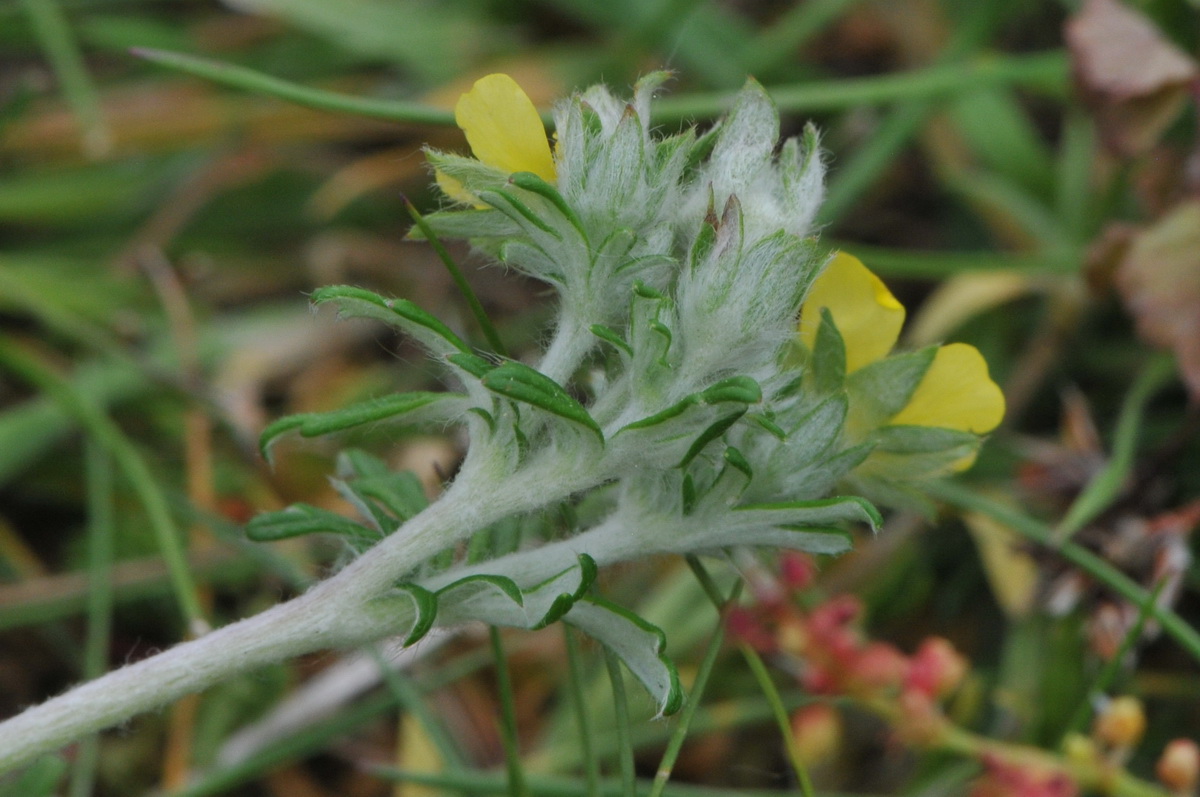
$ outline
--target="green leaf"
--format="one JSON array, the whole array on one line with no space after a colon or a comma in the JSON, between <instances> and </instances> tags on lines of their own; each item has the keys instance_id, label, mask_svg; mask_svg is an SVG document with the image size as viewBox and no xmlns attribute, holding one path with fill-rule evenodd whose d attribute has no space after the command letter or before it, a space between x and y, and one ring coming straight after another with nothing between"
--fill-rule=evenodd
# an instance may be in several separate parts
<instances>
[{"instance_id":1,"label":"green leaf","mask_svg":"<svg viewBox=\"0 0 1200 797\"><path fill-rule=\"evenodd\" d=\"M504 397L534 406L583 426L593 432L603 442L603 434L599 426L584 407L567 393L558 383L534 369L519 362L509 361L493 368L483 375L481 381L488 389Z\"/></svg>"},{"instance_id":2,"label":"green leaf","mask_svg":"<svg viewBox=\"0 0 1200 797\"><path fill-rule=\"evenodd\" d=\"M864 522L875 528L881 523L881 516L869 502L856 496L827 499L738 506L720 517L718 521L688 529L664 545L662 549L684 553L720 549L732 546L749 545L788 548L822 554L841 553L852 547L850 537L842 526L847 523ZM723 494L718 500L725 501Z\"/></svg>"},{"instance_id":3,"label":"green leaf","mask_svg":"<svg viewBox=\"0 0 1200 797\"><path fill-rule=\"evenodd\" d=\"M479 198L520 224L522 219L530 225L556 240L561 241L562 237L558 230L543 219L533 210L510 192L503 190L492 190L479 192ZM510 208L512 213L506 212L505 207Z\"/></svg>"},{"instance_id":4,"label":"green leaf","mask_svg":"<svg viewBox=\"0 0 1200 797\"><path fill-rule=\"evenodd\" d=\"M586 243L587 237L584 225L572 207L568 204L555 187L532 172L521 171L511 174L510 181L517 187L536 194L549 201L562 216L570 222Z\"/></svg>"},{"instance_id":5,"label":"green leaf","mask_svg":"<svg viewBox=\"0 0 1200 797\"><path fill-rule=\"evenodd\" d=\"M663 631L626 609L594 596L588 596L577 602L563 619L606 646L619 658L656 701L660 715L674 714L683 705L683 693L675 666L665 655L666 639Z\"/></svg>"},{"instance_id":6,"label":"green leaf","mask_svg":"<svg viewBox=\"0 0 1200 797\"><path fill-rule=\"evenodd\" d=\"M520 228L505 215L491 208L483 209L447 210L430 213L424 216L425 221L438 237L445 239L456 239L507 238L519 234ZM419 228L415 227L408 232L407 237L412 240L427 240L424 234Z\"/></svg>"},{"instance_id":7,"label":"green leaf","mask_svg":"<svg viewBox=\"0 0 1200 797\"><path fill-rule=\"evenodd\" d=\"M502 596L517 606L523 606L524 602L522 591L515 581L505 576L489 574L477 574L462 578L438 590L436 594L441 597L449 593L454 593L454 597L460 601L466 601L482 594L494 593Z\"/></svg>"},{"instance_id":8,"label":"green leaf","mask_svg":"<svg viewBox=\"0 0 1200 797\"><path fill-rule=\"evenodd\" d=\"M633 355L633 349L617 332L606 326L598 324L590 326L590 331L597 337L610 344L629 355Z\"/></svg>"},{"instance_id":9,"label":"green leaf","mask_svg":"<svg viewBox=\"0 0 1200 797\"><path fill-rule=\"evenodd\" d=\"M794 468L799 468L817 460L841 437L848 411L848 403L844 391L840 391L822 401L806 413L787 434L786 444L778 454L782 461Z\"/></svg>"},{"instance_id":10,"label":"green leaf","mask_svg":"<svg viewBox=\"0 0 1200 797\"><path fill-rule=\"evenodd\" d=\"M738 376L723 380L702 391L690 395L661 411L622 427L614 437L623 436L626 444L640 447L657 462L675 464L681 467L689 463L707 444L721 435L744 414L749 404L759 402L762 396L760 385L749 377ZM695 429L704 429L698 436Z\"/></svg>"},{"instance_id":11,"label":"green leaf","mask_svg":"<svg viewBox=\"0 0 1200 797\"><path fill-rule=\"evenodd\" d=\"M766 523L791 526L824 526L844 522L867 522L873 529L882 524L882 517L871 503L854 495L806 501L777 502L739 506L732 511L737 523Z\"/></svg>"},{"instance_id":12,"label":"green leaf","mask_svg":"<svg viewBox=\"0 0 1200 797\"><path fill-rule=\"evenodd\" d=\"M867 442L839 451L835 448L818 458L808 460L797 458L795 466L789 468L785 464L782 476L779 480L778 494L802 496L818 496L827 494L844 477L864 462L874 449L874 442Z\"/></svg>"},{"instance_id":13,"label":"green leaf","mask_svg":"<svg viewBox=\"0 0 1200 797\"><path fill-rule=\"evenodd\" d=\"M447 326L438 319L412 302L404 299L387 299L364 289L344 285L326 287L315 291L311 300L315 306L334 301L338 305L341 317L360 317L378 320L402 330L414 338L435 356L444 357L457 352L470 353L470 348Z\"/></svg>"},{"instance_id":14,"label":"green leaf","mask_svg":"<svg viewBox=\"0 0 1200 797\"><path fill-rule=\"evenodd\" d=\"M649 322L649 329L659 336L661 344L661 353L658 359L659 364L665 367L670 367L667 358L673 338L673 334L669 326L657 320Z\"/></svg>"},{"instance_id":15,"label":"green leaf","mask_svg":"<svg viewBox=\"0 0 1200 797\"><path fill-rule=\"evenodd\" d=\"M691 408L709 406L729 402L746 404L755 403L761 400L761 388L755 380L744 376L736 376L721 381L700 392L688 396L663 411L626 425L618 433L628 430L649 429L683 417Z\"/></svg>"},{"instance_id":16,"label":"green leaf","mask_svg":"<svg viewBox=\"0 0 1200 797\"><path fill-rule=\"evenodd\" d=\"M355 505L364 518L372 520L385 535L421 511L428 505L423 486L417 476L409 471L393 472L384 461L363 451L349 450L339 455L338 472L343 475L342 479L334 480L334 484L343 497Z\"/></svg>"},{"instance_id":17,"label":"green leaf","mask_svg":"<svg viewBox=\"0 0 1200 797\"><path fill-rule=\"evenodd\" d=\"M314 533L333 533L364 541L377 541L381 534L345 517L324 509L301 503L293 505L283 510L264 513L252 519L245 527L247 538L257 542L266 542Z\"/></svg>"},{"instance_id":18,"label":"green leaf","mask_svg":"<svg viewBox=\"0 0 1200 797\"><path fill-rule=\"evenodd\" d=\"M822 307L820 321L810 362L813 378L814 390L819 393L827 393L840 390L846 378L846 355L844 341L828 309Z\"/></svg>"},{"instance_id":19,"label":"green leaf","mask_svg":"<svg viewBox=\"0 0 1200 797\"><path fill-rule=\"evenodd\" d=\"M387 594L371 600L367 605L369 611L386 614L391 617L412 615L414 623L404 635L403 646L413 645L427 634L438 618L439 607L436 595L421 585L408 582L397 583Z\"/></svg>"},{"instance_id":20,"label":"green leaf","mask_svg":"<svg viewBox=\"0 0 1200 797\"><path fill-rule=\"evenodd\" d=\"M305 438L323 435L381 421L402 421L408 424L414 424L450 420L468 410L466 396L455 393L411 392L393 394L372 399L340 409L322 413L306 413L284 417L268 425L260 435L259 446L264 459L271 461L270 449L284 434L295 431Z\"/></svg>"},{"instance_id":21,"label":"green leaf","mask_svg":"<svg viewBox=\"0 0 1200 797\"><path fill-rule=\"evenodd\" d=\"M890 356L862 367L848 377L846 387L852 398L856 419L865 429L883 425L906 405L934 359L937 347L931 346L916 352Z\"/></svg>"},{"instance_id":22,"label":"green leaf","mask_svg":"<svg viewBox=\"0 0 1200 797\"><path fill-rule=\"evenodd\" d=\"M545 627L563 617L572 607L591 587L598 574L598 568L594 560L586 554L579 554L579 580L574 589L568 592L559 592L554 598L542 618L533 628L538 629ZM543 587L538 588L548 592L560 586L549 586L557 580L551 580Z\"/></svg>"},{"instance_id":23,"label":"green leaf","mask_svg":"<svg viewBox=\"0 0 1200 797\"><path fill-rule=\"evenodd\" d=\"M477 620L488 624L530 629L540 629L561 618L590 588L597 575L597 566L590 556L581 553L575 563L540 583L525 589L506 576L489 574L467 576L438 590L440 616L444 623L451 624Z\"/></svg>"},{"instance_id":24,"label":"green leaf","mask_svg":"<svg viewBox=\"0 0 1200 797\"><path fill-rule=\"evenodd\" d=\"M1012 90L993 88L964 93L948 106L949 115L975 157L988 167L1017 182L1038 196L1048 196L1051 192L1055 173L1053 159L1046 145Z\"/></svg>"},{"instance_id":25,"label":"green leaf","mask_svg":"<svg viewBox=\"0 0 1200 797\"><path fill-rule=\"evenodd\" d=\"M727 414L717 419L696 437L680 462L679 467L685 467L711 442L719 438L743 416L745 409Z\"/></svg>"},{"instance_id":26,"label":"green leaf","mask_svg":"<svg viewBox=\"0 0 1200 797\"><path fill-rule=\"evenodd\" d=\"M876 451L897 454L934 453L961 446L975 447L980 437L969 432L945 428L922 426L892 425L879 428L871 437L876 441Z\"/></svg>"},{"instance_id":27,"label":"green leaf","mask_svg":"<svg viewBox=\"0 0 1200 797\"><path fill-rule=\"evenodd\" d=\"M710 206L709 213L704 220L689 252L689 265L691 270L695 271L705 261L715 245L717 238L717 229L718 221L711 208L712 198L710 193Z\"/></svg>"},{"instance_id":28,"label":"green leaf","mask_svg":"<svg viewBox=\"0 0 1200 797\"><path fill-rule=\"evenodd\" d=\"M635 295L642 298L657 300L667 300L667 296L660 291L639 280L634 282L633 290Z\"/></svg>"},{"instance_id":29,"label":"green leaf","mask_svg":"<svg viewBox=\"0 0 1200 797\"><path fill-rule=\"evenodd\" d=\"M753 479L753 470L751 464L739 450L733 447L727 447L724 454L724 460L730 466L744 474L747 479Z\"/></svg>"},{"instance_id":30,"label":"green leaf","mask_svg":"<svg viewBox=\"0 0 1200 797\"><path fill-rule=\"evenodd\" d=\"M495 367L491 362L477 355L470 353L456 353L448 356L447 360L458 368L477 379L481 379Z\"/></svg>"},{"instance_id":31,"label":"green leaf","mask_svg":"<svg viewBox=\"0 0 1200 797\"><path fill-rule=\"evenodd\" d=\"M749 421L762 429L781 441L785 441L788 436L786 431L777 424L773 418L763 413L755 413L746 416Z\"/></svg>"}]
</instances>

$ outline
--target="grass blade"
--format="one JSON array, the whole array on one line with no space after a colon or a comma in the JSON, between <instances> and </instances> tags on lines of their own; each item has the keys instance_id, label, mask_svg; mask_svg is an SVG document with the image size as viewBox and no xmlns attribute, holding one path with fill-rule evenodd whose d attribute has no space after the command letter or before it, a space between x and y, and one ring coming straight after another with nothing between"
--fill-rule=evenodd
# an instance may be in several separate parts
<instances>
[{"instance_id":1,"label":"grass blade","mask_svg":"<svg viewBox=\"0 0 1200 797\"><path fill-rule=\"evenodd\" d=\"M167 500L146 462L133 444L113 421L86 398L77 392L73 385L47 368L9 341L0 339L0 364L53 397L113 458L130 483L142 504L153 529L158 546L169 571L177 603L190 632L199 634L208 630L195 582L188 568L181 534L172 517Z\"/></svg>"},{"instance_id":2,"label":"grass blade","mask_svg":"<svg viewBox=\"0 0 1200 797\"><path fill-rule=\"evenodd\" d=\"M82 147L84 154L93 159L99 159L107 155L111 148L111 136L105 123L97 90L87 70L76 39L65 16L56 0L22 0L36 36L57 77L66 100L76 118L82 134Z\"/></svg>"},{"instance_id":3,"label":"grass blade","mask_svg":"<svg viewBox=\"0 0 1200 797\"><path fill-rule=\"evenodd\" d=\"M964 485L949 481L930 483L926 490L931 496L962 509L979 512L1009 527L1029 540L1056 551L1065 559L1131 603L1144 607L1150 599L1148 591L1102 558L1083 547L1068 540L1060 540L1049 526L1023 512L980 495ZM1198 662L1200 662L1200 633L1175 612L1167 607L1154 606L1150 615L1160 623L1165 631Z\"/></svg>"},{"instance_id":4,"label":"grass blade","mask_svg":"<svg viewBox=\"0 0 1200 797\"><path fill-rule=\"evenodd\" d=\"M114 487L110 456L94 441L88 441L85 454L88 512L88 566L87 635L84 654L84 678L89 680L100 676L107 670L114 596L111 574L114 552ZM94 735L81 742L70 781L69 794L73 797L88 797L93 791L99 755L99 737Z\"/></svg>"},{"instance_id":5,"label":"grass blade","mask_svg":"<svg viewBox=\"0 0 1200 797\"><path fill-rule=\"evenodd\" d=\"M502 639L498 627L489 626L489 637L494 658L501 713L500 720L501 737L503 742L508 780L508 793L514 797L529 797L522 763L520 758L519 743L516 722L516 711L511 678Z\"/></svg>"},{"instance_id":6,"label":"grass blade","mask_svg":"<svg viewBox=\"0 0 1200 797\"><path fill-rule=\"evenodd\" d=\"M229 87L275 97L318 110L374 117L399 122L439 126L455 126L454 112L417 103L394 100L378 100L341 94L307 87L267 75L242 66L176 52L147 48L135 48L130 51L132 55L157 64Z\"/></svg>"},{"instance_id":7,"label":"grass blade","mask_svg":"<svg viewBox=\"0 0 1200 797\"><path fill-rule=\"evenodd\" d=\"M1111 457L1102 469L1079 494L1056 529L1055 536L1065 541L1099 515L1118 498L1133 467L1142 418L1148 401L1175 375L1174 361L1167 355L1158 355L1143 369L1125 397L1117 422Z\"/></svg>"}]
</instances>

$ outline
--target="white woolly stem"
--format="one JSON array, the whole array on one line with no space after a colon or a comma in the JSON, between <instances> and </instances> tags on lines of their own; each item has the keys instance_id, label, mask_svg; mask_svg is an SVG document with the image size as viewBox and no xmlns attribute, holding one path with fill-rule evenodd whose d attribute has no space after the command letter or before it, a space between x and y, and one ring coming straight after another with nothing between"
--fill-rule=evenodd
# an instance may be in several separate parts
<instances>
[{"instance_id":1,"label":"white woolly stem","mask_svg":"<svg viewBox=\"0 0 1200 797\"><path fill-rule=\"evenodd\" d=\"M555 335L541 361L537 366L539 371L559 383L566 384L577 369L593 344L594 338L588 325L579 321L572 315L564 314L559 322Z\"/></svg>"},{"instance_id":2,"label":"white woolly stem","mask_svg":"<svg viewBox=\"0 0 1200 797\"><path fill-rule=\"evenodd\" d=\"M272 609L113 672L52 699L0 724L0 771L10 770L89 734L124 721L134 715L158 707L187 694L201 690L228 677L324 646L328 637L312 623L321 608L313 603L312 592Z\"/></svg>"},{"instance_id":3,"label":"white woolly stem","mask_svg":"<svg viewBox=\"0 0 1200 797\"><path fill-rule=\"evenodd\" d=\"M334 576L295 599L77 687L0 724L0 772L8 771L83 737L247 671L315 650L358 645L407 631L413 620L393 603L378 607L371 605L422 561L502 517L552 503L597 480L599 471L573 472L559 461L557 471L545 465L527 467L502 480L477 471L470 480L461 476L442 498Z\"/></svg>"}]
</instances>

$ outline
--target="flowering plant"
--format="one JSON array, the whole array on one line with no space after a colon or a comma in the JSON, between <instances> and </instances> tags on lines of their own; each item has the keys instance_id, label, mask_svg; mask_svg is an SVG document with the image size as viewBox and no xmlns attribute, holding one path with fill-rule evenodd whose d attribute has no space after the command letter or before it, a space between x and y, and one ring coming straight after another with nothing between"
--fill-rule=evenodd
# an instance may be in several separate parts
<instances>
[{"instance_id":1,"label":"flowering plant","mask_svg":"<svg viewBox=\"0 0 1200 797\"><path fill-rule=\"evenodd\" d=\"M465 239L500 262L555 287L559 304L549 343L534 365L475 347L414 303L349 286L325 287L312 301L396 327L419 342L460 390L398 394L332 412L285 417L263 431L263 453L285 433L310 437L381 422L466 427L470 442L459 472L438 500L428 505L412 480L359 451L341 456L338 488L361 514L354 520L306 505L260 516L247 529L253 539L268 540L317 531L342 534L359 555L332 577L287 603L105 676L0 725L0 769L248 668L312 650L352 646L395 635L412 644L434 626L470 621L534 629L562 619L599 640L622 659L666 713L680 707L682 694L660 630L594 593L597 567L660 553L720 553L732 547L771 546L832 555L850 547L847 523L879 524L879 513L866 497L900 501L918 479L964 467L1003 413L1003 402L977 351L956 345L890 356L904 311L877 279L846 254L828 260L813 236L813 220L822 196L823 167L813 127L779 145L779 116L764 90L751 80L716 127L656 138L650 130L650 101L666 75L644 77L628 103L595 86L556 107L553 150L534 107L509 77L485 77L460 101L456 114L476 157L427 152L450 206L421 220L417 236ZM553 539L539 531L538 515L566 504L577 507L578 527Z\"/></svg>"}]
</instances>

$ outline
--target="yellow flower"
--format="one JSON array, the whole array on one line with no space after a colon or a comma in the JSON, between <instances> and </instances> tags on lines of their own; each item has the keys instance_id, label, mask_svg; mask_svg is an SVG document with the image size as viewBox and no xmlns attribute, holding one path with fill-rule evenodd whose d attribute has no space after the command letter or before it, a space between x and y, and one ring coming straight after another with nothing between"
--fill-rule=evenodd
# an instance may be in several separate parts
<instances>
[{"instance_id":1,"label":"yellow flower","mask_svg":"<svg viewBox=\"0 0 1200 797\"><path fill-rule=\"evenodd\" d=\"M847 374L886 357L896 343L905 315L904 309L879 278L851 255L839 251L814 283L802 306L799 329L800 340L811 350L814 345L823 307L829 310L845 344ZM1004 415L1005 405L1003 394L989 376L987 364L977 349L967 344L956 343L939 347L927 371L904 407L887 422L891 425L909 425L945 428L977 434L986 434L998 426Z\"/></svg>"},{"instance_id":2,"label":"yellow flower","mask_svg":"<svg viewBox=\"0 0 1200 797\"><path fill-rule=\"evenodd\" d=\"M476 81L472 89L461 96L455 108L456 122L463 131L474 155L481 162L506 173L531 172L549 182L555 182L556 169L541 119L530 98L511 77L505 74L490 74ZM453 178L438 171L437 179L444 192L452 198L469 203L478 203L477 199Z\"/></svg>"}]
</instances>

